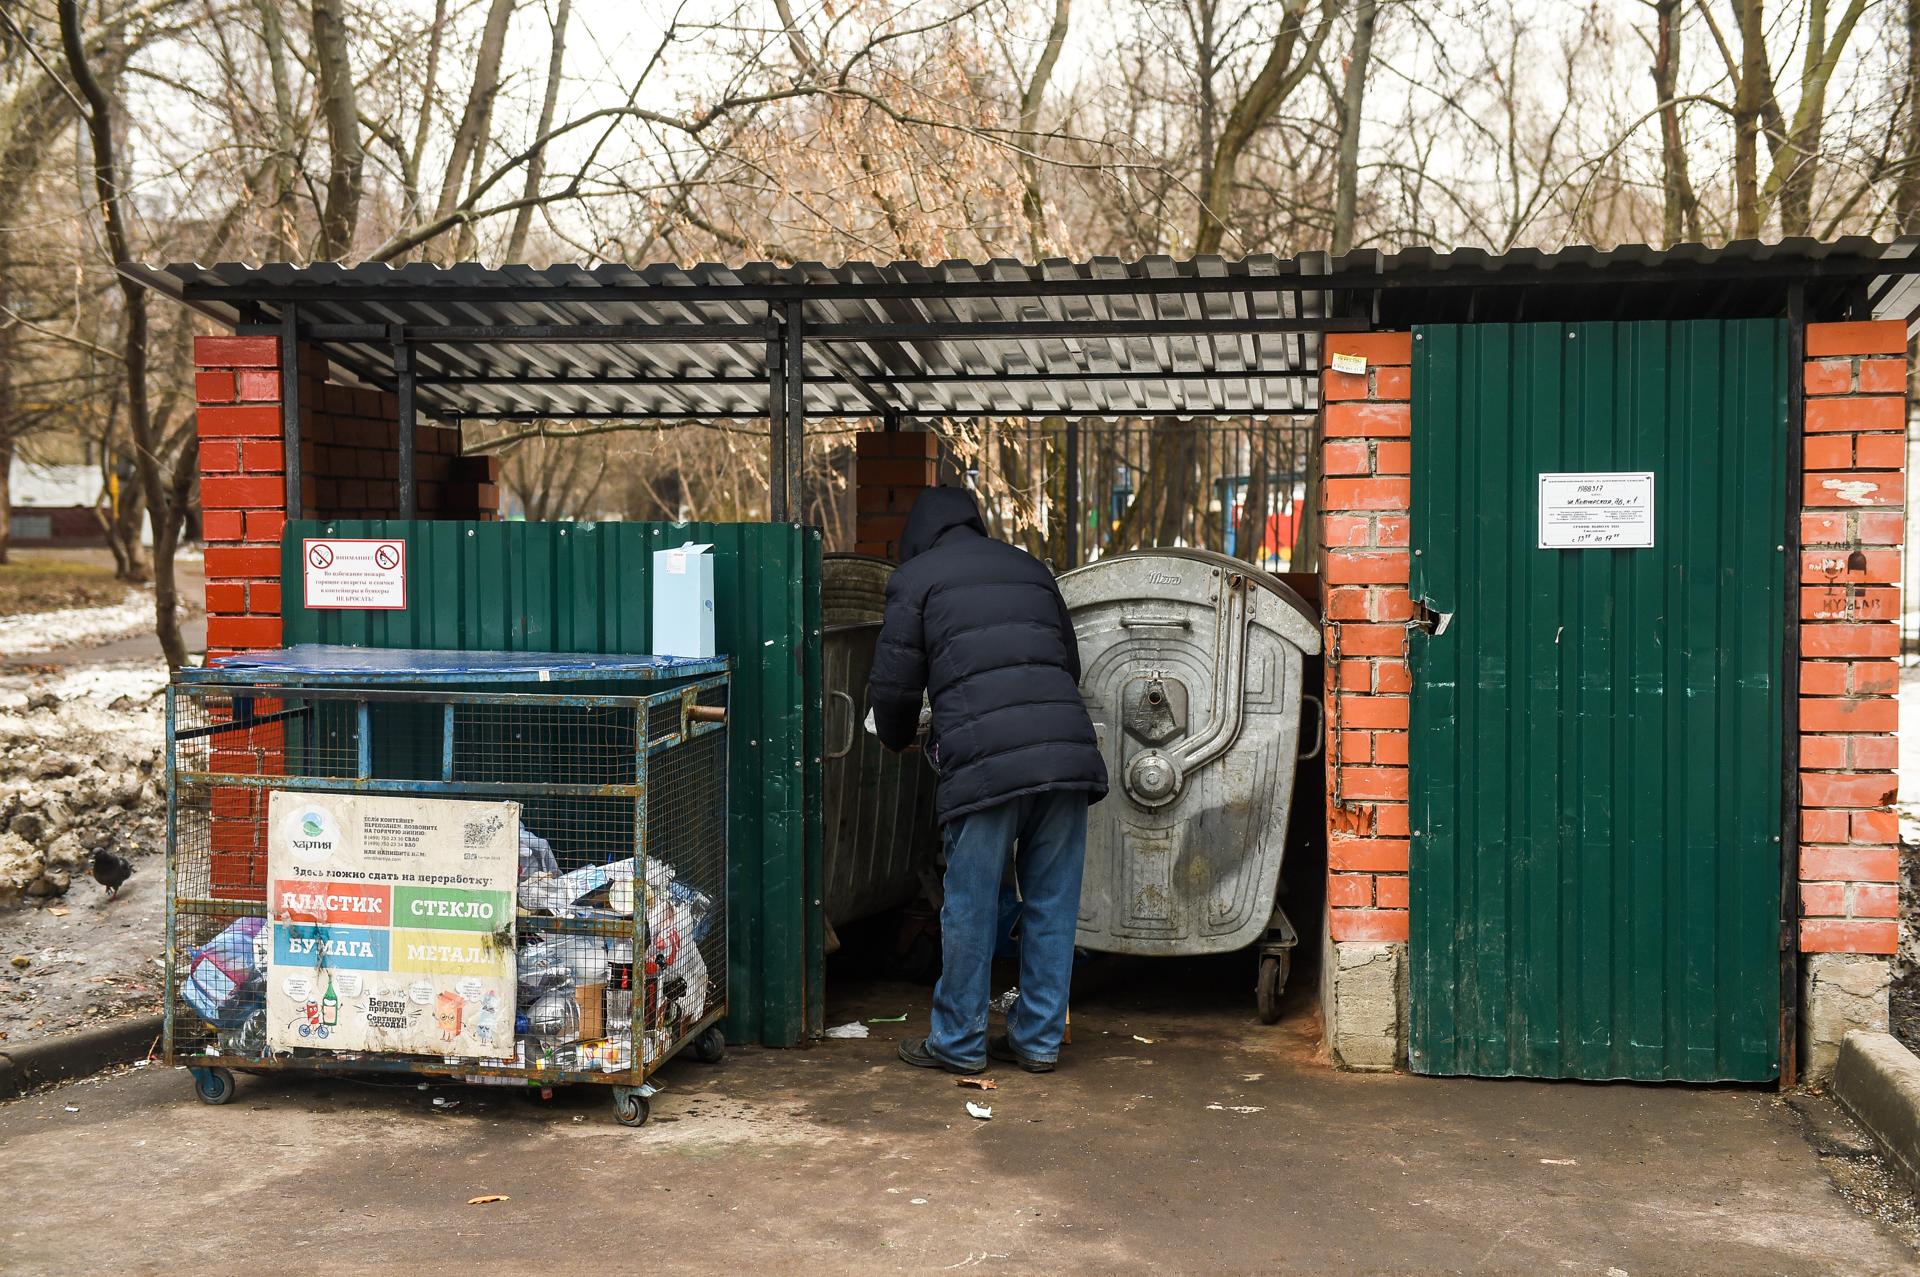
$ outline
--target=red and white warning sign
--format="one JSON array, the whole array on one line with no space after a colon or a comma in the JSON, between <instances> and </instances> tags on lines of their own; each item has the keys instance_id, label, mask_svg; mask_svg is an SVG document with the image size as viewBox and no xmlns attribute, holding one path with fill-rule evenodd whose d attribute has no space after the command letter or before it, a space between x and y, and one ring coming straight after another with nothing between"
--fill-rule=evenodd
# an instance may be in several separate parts
<instances>
[{"instance_id":1,"label":"red and white warning sign","mask_svg":"<svg viewBox=\"0 0 1920 1277\"><path fill-rule=\"evenodd\" d=\"M303 583L304 605L310 609L404 610L406 606L405 542L394 540L360 539L309 539L303 541Z\"/></svg>"}]
</instances>

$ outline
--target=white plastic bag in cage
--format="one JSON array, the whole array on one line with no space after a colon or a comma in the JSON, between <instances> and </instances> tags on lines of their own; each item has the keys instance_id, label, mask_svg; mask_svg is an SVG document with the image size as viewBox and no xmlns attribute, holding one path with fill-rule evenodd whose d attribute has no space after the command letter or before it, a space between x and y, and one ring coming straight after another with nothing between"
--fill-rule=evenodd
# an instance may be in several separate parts
<instances>
[{"instance_id":1,"label":"white plastic bag in cage","mask_svg":"<svg viewBox=\"0 0 1920 1277\"><path fill-rule=\"evenodd\" d=\"M533 875L558 876L559 868L557 860L548 841L533 833L522 824L519 833L519 878L523 880Z\"/></svg>"}]
</instances>

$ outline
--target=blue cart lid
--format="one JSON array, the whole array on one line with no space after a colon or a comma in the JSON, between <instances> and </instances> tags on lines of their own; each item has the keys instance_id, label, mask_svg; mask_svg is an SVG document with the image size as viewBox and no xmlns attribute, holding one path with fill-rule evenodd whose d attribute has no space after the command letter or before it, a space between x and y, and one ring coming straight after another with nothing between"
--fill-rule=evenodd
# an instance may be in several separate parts
<instances>
[{"instance_id":1,"label":"blue cart lid","mask_svg":"<svg viewBox=\"0 0 1920 1277\"><path fill-rule=\"evenodd\" d=\"M294 683L318 678L343 679L359 684L581 682L614 679L670 679L726 672L730 663L727 657L698 658L629 654L524 652L363 648L338 645L304 644L277 650L241 653L219 658L210 666L178 670L176 677L184 683Z\"/></svg>"}]
</instances>

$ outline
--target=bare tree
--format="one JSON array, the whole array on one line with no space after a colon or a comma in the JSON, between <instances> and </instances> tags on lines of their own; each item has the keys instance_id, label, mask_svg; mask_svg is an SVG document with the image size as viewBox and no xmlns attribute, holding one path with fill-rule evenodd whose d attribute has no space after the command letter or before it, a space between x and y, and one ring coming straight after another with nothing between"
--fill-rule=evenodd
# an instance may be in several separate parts
<instances>
[{"instance_id":1,"label":"bare tree","mask_svg":"<svg viewBox=\"0 0 1920 1277\"><path fill-rule=\"evenodd\" d=\"M345 0L312 0L311 13L316 76L329 147L329 170L324 204L321 209L315 256L323 260L341 259L349 253L358 226L363 187L365 155L345 14Z\"/></svg>"},{"instance_id":2,"label":"bare tree","mask_svg":"<svg viewBox=\"0 0 1920 1277\"><path fill-rule=\"evenodd\" d=\"M123 275L116 275L122 300L127 414L136 470L146 504L155 547L155 629L170 668L180 668L187 660L179 623L173 558L192 486L194 465L191 450L179 449L170 474L163 473L162 432L150 405L147 372L149 326L146 289ZM93 177L106 249L112 263L134 260L123 209L124 198L116 152L114 106L90 66L77 0L59 0L58 7L63 49L74 84L84 102L84 121L93 159Z\"/></svg>"},{"instance_id":3,"label":"bare tree","mask_svg":"<svg viewBox=\"0 0 1920 1277\"><path fill-rule=\"evenodd\" d=\"M1320 20L1313 32L1302 40L1309 0L1287 0L1265 62L1251 84L1228 113L1201 184L1199 218L1194 241L1195 253L1219 252L1232 214L1236 175L1242 156L1256 135L1272 118L1296 87L1314 70L1321 49L1339 13L1339 0L1322 0Z\"/></svg>"},{"instance_id":4,"label":"bare tree","mask_svg":"<svg viewBox=\"0 0 1920 1277\"><path fill-rule=\"evenodd\" d=\"M1378 15L1378 0L1360 0L1355 13L1355 30L1349 50L1342 92L1336 180L1336 201L1331 238L1331 251L1337 255L1349 252L1353 243L1358 201L1358 163L1365 89L1370 68L1372 43Z\"/></svg>"}]
</instances>

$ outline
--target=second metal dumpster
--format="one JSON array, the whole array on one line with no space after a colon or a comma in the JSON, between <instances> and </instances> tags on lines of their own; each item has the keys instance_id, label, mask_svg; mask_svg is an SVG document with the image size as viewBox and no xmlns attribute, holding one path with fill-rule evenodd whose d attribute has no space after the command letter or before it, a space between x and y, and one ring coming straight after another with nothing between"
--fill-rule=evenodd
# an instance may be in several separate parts
<instances>
[{"instance_id":1,"label":"second metal dumpster","mask_svg":"<svg viewBox=\"0 0 1920 1277\"><path fill-rule=\"evenodd\" d=\"M826 915L830 926L839 926L911 902L919 892L921 871L933 867L940 835L932 813L936 778L917 749L895 756L862 727L868 709L867 686L884 611L885 588L894 566L883 558L841 553L822 557L823 657L826 694L826 750L824 767Z\"/></svg>"},{"instance_id":2,"label":"second metal dumpster","mask_svg":"<svg viewBox=\"0 0 1920 1277\"><path fill-rule=\"evenodd\" d=\"M1092 950L1155 956L1218 954L1260 942L1259 1001L1263 1018L1275 1018L1295 936L1276 900L1301 732L1303 658L1320 650L1319 622L1304 602L1278 579L1239 560L1204 551L1161 549L1114 556L1061 575L1060 585L1078 634L1083 670L1082 687L1113 782L1112 797L1092 809L1077 944Z\"/></svg>"}]
</instances>

